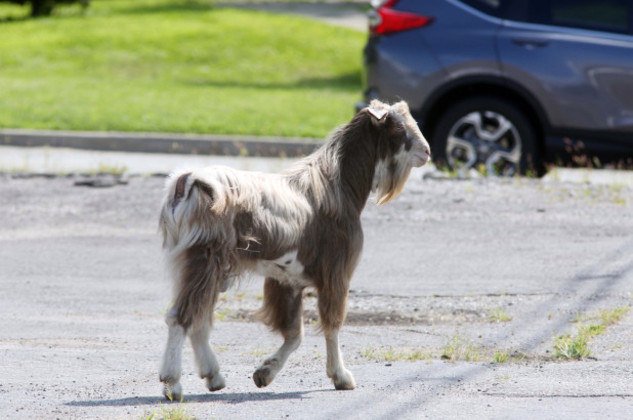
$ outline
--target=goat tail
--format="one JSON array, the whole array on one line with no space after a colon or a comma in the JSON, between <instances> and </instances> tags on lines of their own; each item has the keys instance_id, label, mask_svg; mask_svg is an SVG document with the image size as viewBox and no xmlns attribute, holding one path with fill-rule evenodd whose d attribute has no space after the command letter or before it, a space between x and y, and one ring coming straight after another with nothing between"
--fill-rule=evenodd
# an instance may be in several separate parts
<instances>
[{"instance_id":1,"label":"goat tail","mask_svg":"<svg viewBox=\"0 0 633 420\"><path fill-rule=\"evenodd\" d=\"M221 190L221 186L215 186L207 180L202 180L193 172L176 172L169 177L165 186L165 193L161 209L159 227L163 235L163 247L168 250L173 250L177 248L183 249L200 242L207 240L213 234L212 230L213 221L225 211L226 203L223 194L218 194L216 190Z\"/></svg>"}]
</instances>

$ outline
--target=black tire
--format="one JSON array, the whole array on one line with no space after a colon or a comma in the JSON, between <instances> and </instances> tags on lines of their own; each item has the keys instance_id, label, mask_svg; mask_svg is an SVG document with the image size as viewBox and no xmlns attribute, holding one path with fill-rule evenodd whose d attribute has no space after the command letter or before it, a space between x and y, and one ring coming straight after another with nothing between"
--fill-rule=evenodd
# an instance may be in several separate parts
<instances>
[{"instance_id":1,"label":"black tire","mask_svg":"<svg viewBox=\"0 0 633 420\"><path fill-rule=\"evenodd\" d=\"M483 164L487 169L495 167L495 175L510 176L516 173L540 176L544 174L544 170L537 128L520 108L509 101L500 97L481 95L462 100L450 106L441 114L432 136L432 145L434 160L439 167L447 167L454 169L463 162L467 167L475 155L476 162L472 167L476 169ZM509 122L514 129L508 129L507 133L501 136L499 141L487 141L477 134L474 123L470 125L472 130L468 131L468 122L467 116L473 117L476 113L483 122L479 124L479 129L483 126L495 128L495 122ZM462 129L464 138L468 138L473 149L455 147L455 141L448 142L450 133L457 134ZM512 150L512 159L505 157ZM499 158L500 154L504 154L504 158ZM453 138L463 138L457 135ZM451 150L446 150L448 144ZM505 150L502 145L508 146ZM519 143L518 149L514 148ZM494 166L493 161L497 162Z\"/></svg>"}]
</instances>

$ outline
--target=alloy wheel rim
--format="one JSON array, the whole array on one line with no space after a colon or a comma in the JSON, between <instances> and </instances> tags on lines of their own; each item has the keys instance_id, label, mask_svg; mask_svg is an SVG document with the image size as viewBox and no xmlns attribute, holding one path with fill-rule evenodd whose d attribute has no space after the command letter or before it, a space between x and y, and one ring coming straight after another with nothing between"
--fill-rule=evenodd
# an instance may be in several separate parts
<instances>
[{"instance_id":1,"label":"alloy wheel rim","mask_svg":"<svg viewBox=\"0 0 633 420\"><path fill-rule=\"evenodd\" d=\"M512 176L519 172L522 143L518 131L512 122L502 115L492 111L474 111L459 119L451 128L448 135L446 149L447 160L450 167L459 171L468 171L472 169L479 169L483 165L488 175L496 176Z\"/></svg>"}]
</instances>

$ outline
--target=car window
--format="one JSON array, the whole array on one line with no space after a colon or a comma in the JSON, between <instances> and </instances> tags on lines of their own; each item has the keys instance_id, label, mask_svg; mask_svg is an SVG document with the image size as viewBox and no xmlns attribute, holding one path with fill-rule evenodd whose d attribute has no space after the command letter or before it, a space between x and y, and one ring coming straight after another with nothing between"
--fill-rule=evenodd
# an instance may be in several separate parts
<instances>
[{"instance_id":1,"label":"car window","mask_svg":"<svg viewBox=\"0 0 633 420\"><path fill-rule=\"evenodd\" d=\"M501 17L502 5L505 1L503 0L460 0L464 3L484 13L497 17Z\"/></svg>"},{"instance_id":2,"label":"car window","mask_svg":"<svg viewBox=\"0 0 633 420\"><path fill-rule=\"evenodd\" d=\"M599 30L612 32L629 33L629 17L633 10L633 3L629 0L460 0L464 3L484 13L504 19L541 24Z\"/></svg>"},{"instance_id":3,"label":"car window","mask_svg":"<svg viewBox=\"0 0 633 420\"><path fill-rule=\"evenodd\" d=\"M550 0L550 20L549 24L601 30L619 32L628 32L628 16L631 0Z\"/></svg>"}]
</instances>

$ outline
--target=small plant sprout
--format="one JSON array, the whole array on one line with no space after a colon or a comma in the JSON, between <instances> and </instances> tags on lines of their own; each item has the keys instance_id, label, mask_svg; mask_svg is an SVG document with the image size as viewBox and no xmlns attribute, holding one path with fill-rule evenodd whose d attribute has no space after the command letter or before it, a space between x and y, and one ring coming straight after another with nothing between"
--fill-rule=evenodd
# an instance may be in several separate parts
<instances>
[{"instance_id":1,"label":"small plant sprout","mask_svg":"<svg viewBox=\"0 0 633 420\"><path fill-rule=\"evenodd\" d=\"M492 309L489 316L491 321L499 323L500 322L508 322L512 320L512 317L507 314L502 308L498 307L493 309Z\"/></svg>"},{"instance_id":2,"label":"small plant sprout","mask_svg":"<svg viewBox=\"0 0 633 420\"><path fill-rule=\"evenodd\" d=\"M582 326L578 329L579 333L580 336L584 336L587 339L603 334L605 327L604 325L592 323L588 325Z\"/></svg>"},{"instance_id":3,"label":"small plant sprout","mask_svg":"<svg viewBox=\"0 0 633 420\"><path fill-rule=\"evenodd\" d=\"M587 313L585 312L577 312L575 316L571 320L572 324L573 323L585 322L590 319Z\"/></svg>"},{"instance_id":4,"label":"small plant sprout","mask_svg":"<svg viewBox=\"0 0 633 420\"><path fill-rule=\"evenodd\" d=\"M630 307L618 307L620 308L606 309L591 313L583 312L578 312L571 322L578 323L592 321L598 321L583 325L579 325L577 337L573 337L568 334L560 336L554 338L554 348L556 357L568 359L581 359L589 355L588 343L591 339L604 333L606 327L613 325L618 322L630 311Z\"/></svg>"},{"instance_id":5,"label":"small plant sprout","mask_svg":"<svg viewBox=\"0 0 633 420\"><path fill-rule=\"evenodd\" d=\"M618 322L630 311L631 307L620 307L618 308L601 310L599 314L603 326L608 326L612 325Z\"/></svg>"},{"instance_id":6,"label":"small plant sprout","mask_svg":"<svg viewBox=\"0 0 633 420\"><path fill-rule=\"evenodd\" d=\"M165 396L172 402L174 401L174 395L173 390L170 384L165 384L166 392ZM184 398L183 395L180 395L179 403L182 403ZM162 405L161 403L161 407L162 409Z\"/></svg>"},{"instance_id":7,"label":"small plant sprout","mask_svg":"<svg viewBox=\"0 0 633 420\"><path fill-rule=\"evenodd\" d=\"M454 361L479 361L479 349L475 347L472 342L462 340L459 335L455 334L453 337L449 338L443 348L441 358L445 360Z\"/></svg>"},{"instance_id":8,"label":"small plant sprout","mask_svg":"<svg viewBox=\"0 0 633 420\"><path fill-rule=\"evenodd\" d=\"M403 361L412 362L420 360L425 360L430 358L430 354L428 352L421 349L411 348L394 348L390 346L388 347L377 347L372 345L361 350L361 356L378 361L386 362L397 361Z\"/></svg>"},{"instance_id":9,"label":"small plant sprout","mask_svg":"<svg viewBox=\"0 0 633 420\"><path fill-rule=\"evenodd\" d=\"M121 166L117 165L106 164L100 163L102 164L99 164L95 172L95 173L99 174L103 174L122 175L128 171L128 169L126 166L122 165Z\"/></svg>"},{"instance_id":10,"label":"small plant sprout","mask_svg":"<svg viewBox=\"0 0 633 420\"><path fill-rule=\"evenodd\" d=\"M182 405L182 400L177 406L168 408L161 403L159 409L155 409L150 413L145 413L141 416L141 420L193 420L194 417L186 413L185 409Z\"/></svg>"},{"instance_id":11,"label":"small plant sprout","mask_svg":"<svg viewBox=\"0 0 633 420\"><path fill-rule=\"evenodd\" d=\"M554 347L556 357L567 359L574 359L579 360L585 357L589 356L590 352L587 347L587 337L580 335L574 338L573 338L569 334L565 335L562 335L555 338Z\"/></svg>"},{"instance_id":12,"label":"small plant sprout","mask_svg":"<svg viewBox=\"0 0 633 420\"><path fill-rule=\"evenodd\" d=\"M225 321L228 313L228 309L224 309L223 311L214 311L214 316L215 320L220 321L220 322Z\"/></svg>"},{"instance_id":13,"label":"small plant sprout","mask_svg":"<svg viewBox=\"0 0 633 420\"><path fill-rule=\"evenodd\" d=\"M595 321L599 321L601 325L605 326L610 326L618 322L630 311L630 307L620 307L616 308L610 309L605 309L595 312L591 313L583 312L578 312L576 316L572 318L571 322L584 322L592 320Z\"/></svg>"},{"instance_id":14,"label":"small plant sprout","mask_svg":"<svg viewBox=\"0 0 633 420\"><path fill-rule=\"evenodd\" d=\"M494 357L493 358L492 363L506 363L508 360L508 354L500 351L495 351Z\"/></svg>"}]
</instances>

